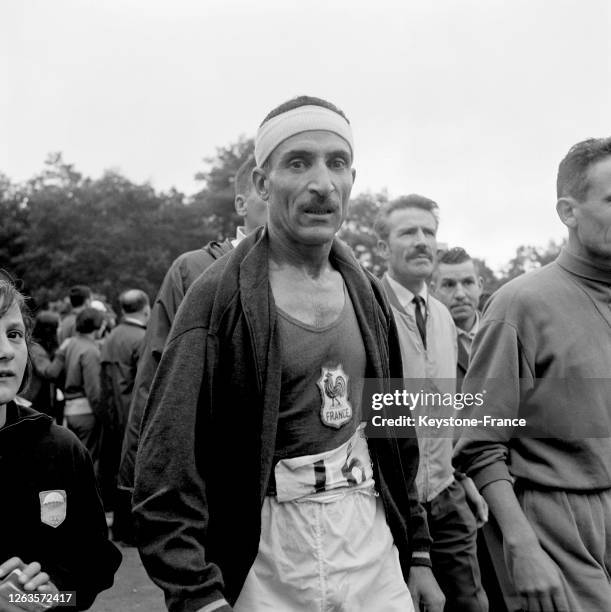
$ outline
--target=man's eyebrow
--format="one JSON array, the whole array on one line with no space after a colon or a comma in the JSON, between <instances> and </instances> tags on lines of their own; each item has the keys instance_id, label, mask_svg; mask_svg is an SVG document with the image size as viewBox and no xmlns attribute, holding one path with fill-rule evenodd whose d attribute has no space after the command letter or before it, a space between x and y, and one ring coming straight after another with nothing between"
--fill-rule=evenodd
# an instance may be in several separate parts
<instances>
[{"instance_id":1,"label":"man's eyebrow","mask_svg":"<svg viewBox=\"0 0 611 612\"><path fill-rule=\"evenodd\" d=\"M347 159L351 158L350 152L348 150L342 149L337 149L327 153L327 157L330 158L339 157L343 157Z\"/></svg>"},{"instance_id":2,"label":"man's eyebrow","mask_svg":"<svg viewBox=\"0 0 611 612\"><path fill-rule=\"evenodd\" d=\"M306 149L292 149L287 151L283 154L281 159L284 160L290 159L294 157L310 157L313 155L312 152Z\"/></svg>"}]
</instances>

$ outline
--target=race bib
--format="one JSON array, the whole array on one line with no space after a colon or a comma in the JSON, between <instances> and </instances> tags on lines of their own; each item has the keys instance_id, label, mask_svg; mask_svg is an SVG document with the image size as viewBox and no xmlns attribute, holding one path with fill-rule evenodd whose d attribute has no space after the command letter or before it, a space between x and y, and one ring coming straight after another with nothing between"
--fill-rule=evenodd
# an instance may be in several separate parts
<instances>
[{"instance_id":1,"label":"race bib","mask_svg":"<svg viewBox=\"0 0 611 612\"><path fill-rule=\"evenodd\" d=\"M355 487L361 488L374 487L373 471L366 438L364 433L365 423L361 423L353 435L348 441L337 448L322 453L280 460L275 467L275 478L277 501L282 502L294 500L310 495L344 488Z\"/></svg>"}]
</instances>

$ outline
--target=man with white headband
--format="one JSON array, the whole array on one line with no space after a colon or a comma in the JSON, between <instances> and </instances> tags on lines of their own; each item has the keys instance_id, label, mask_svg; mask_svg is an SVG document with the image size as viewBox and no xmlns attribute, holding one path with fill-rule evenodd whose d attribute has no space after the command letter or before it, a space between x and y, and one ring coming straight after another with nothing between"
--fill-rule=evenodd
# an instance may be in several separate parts
<instances>
[{"instance_id":1,"label":"man with white headband","mask_svg":"<svg viewBox=\"0 0 611 612\"><path fill-rule=\"evenodd\" d=\"M268 225L243 240L231 253L211 266L192 286L177 313L146 408L137 460L134 500L140 550L147 572L164 591L170 612L343 610L353 612L408 612L414 609L407 581L416 600L432 612L443 609L443 598L432 576L428 551L430 542L422 508L417 502L414 480L419 456L415 436L397 440L389 433L374 439L365 437L364 421L369 416L364 391L365 376L386 389L387 379L402 377L400 350L390 309L378 282L359 266L349 248L334 237L345 217L355 173L352 167L354 146L350 124L342 112L324 100L303 96L281 105L267 116L256 135L253 182L261 198L268 202Z\"/></svg>"}]
</instances>

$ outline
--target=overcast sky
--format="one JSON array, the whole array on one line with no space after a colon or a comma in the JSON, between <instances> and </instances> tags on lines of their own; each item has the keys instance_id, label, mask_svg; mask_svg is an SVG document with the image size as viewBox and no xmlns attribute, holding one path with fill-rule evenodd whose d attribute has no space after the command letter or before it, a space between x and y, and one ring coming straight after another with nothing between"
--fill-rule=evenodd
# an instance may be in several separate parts
<instances>
[{"instance_id":1,"label":"overcast sky","mask_svg":"<svg viewBox=\"0 0 611 612\"><path fill-rule=\"evenodd\" d=\"M352 194L386 188L392 197L416 191L437 201L441 209L439 240L464 247L496 268L508 261L519 244L544 245L565 235L555 213L555 176L558 163L572 144L588 136L611 136L611 3L607 0L403 0L391 1L193 0L1 0L0 7L0 171L19 182L40 171L47 153L58 150L80 171L95 178L108 168L118 169L134 182L150 181L158 190L174 187L190 195L199 188L193 175L204 167L202 160L242 135L252 136L267 111L290 97L305 93L330 99L347 113L354 128L357 177Z\"/></svg>"}]
</instances>

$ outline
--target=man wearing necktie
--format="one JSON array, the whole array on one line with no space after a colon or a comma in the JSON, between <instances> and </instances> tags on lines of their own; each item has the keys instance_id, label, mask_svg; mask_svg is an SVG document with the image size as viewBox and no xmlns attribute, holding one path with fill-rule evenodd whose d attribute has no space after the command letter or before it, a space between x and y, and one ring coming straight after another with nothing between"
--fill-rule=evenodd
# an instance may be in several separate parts
<instances>
[{"instance_id":1,"label":"man wearing necktie","mask_svg":"<svg viewBox=\"0 0 611 612\"><path fill-rule=\"evenodd\" d=\"M438 207L431 199L413 194L392 201L381 208L374 226L378 239L379 252L386 261L388 269L382 280L393 311L400 341L405 389L417 393L421 391L453 395L456 389L457 342L455 325L447 308L428 292L427 282L433 271L437 247ZM416 420L421 459L416 480L420 502L425 506L432 540L431 559L434 574L446 598L446 612L484 612L488 610L488 600L482 587L476 552L477 527L487 519L487 510L480 495L469 480L465 488L455 477L451 461L453 446L452 431L446 428L441 434L433 436L419 426ZM424 407L413 415L426 414L432 417L461 416L452 406L435 406L430 409ZM477 520L468 504L477 509ZM467 491L474 497L467 501Z\"/></svg>"}]
</instances>

